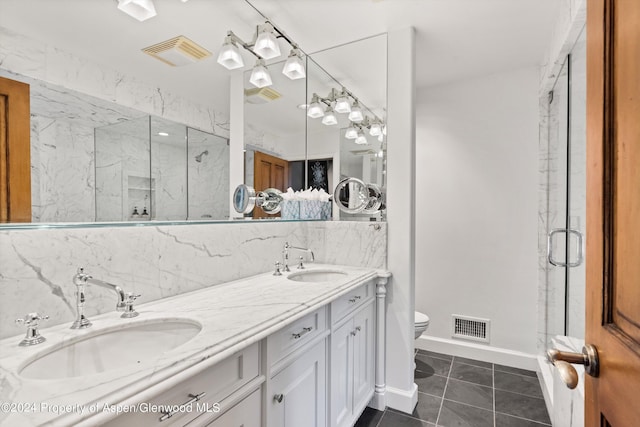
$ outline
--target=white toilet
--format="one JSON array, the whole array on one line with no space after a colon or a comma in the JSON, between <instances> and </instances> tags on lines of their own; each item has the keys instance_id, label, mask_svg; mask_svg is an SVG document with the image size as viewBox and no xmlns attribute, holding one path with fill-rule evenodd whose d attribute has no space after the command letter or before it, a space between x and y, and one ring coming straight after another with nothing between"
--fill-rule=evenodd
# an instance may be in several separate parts
<instances>
[{"instance_id":1,"label":"white toilet","mask_svg":"<svg viewBox=\"0 0 640 427\"><path fill-rule=\"evenodd\" d=\"M415 311L415 339L419 338L427 329L429 325L429 317L425 314Z\"/></svg>"}]
</instances>

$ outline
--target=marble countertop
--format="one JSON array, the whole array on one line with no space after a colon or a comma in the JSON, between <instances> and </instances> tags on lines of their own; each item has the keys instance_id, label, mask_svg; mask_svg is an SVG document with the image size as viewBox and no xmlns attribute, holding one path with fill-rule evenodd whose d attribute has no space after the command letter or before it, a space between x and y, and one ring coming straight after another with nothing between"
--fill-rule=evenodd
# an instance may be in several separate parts
<instances>
[{"instance_id":1,"label":"marble countertop","mask_svg":"<svg viewBox=\"0 0 640 427\"><path fill-rule=\"evenodd\" d=\"M390 276L386 271L345 266L313 264L307 269L338 269L347 273L344 278L332 282L306 283L288 280L286 272L283 276L273 276L270 272L136 306L140 316L132 319L122 319L116 311L90 318L94 326L84 330L71 330L67 324L40 329L47 342L31 347L18 347L23 335L0 340L0 405L0 424L13 426L98 424L113 416L107 412L90 412L91 407L100 408L104 405L131 405L144 401L240 350L266 337L281 328L372 279ZM145 322L159 319L179 319L194 320L202 325L202 329L193 339L155 359L88 376L46 380L25 379L18 374L21 368L41 354L49 352L81 337L95 335L99 330L125 328L133 322Z\"/></svg>"}]
</instances>

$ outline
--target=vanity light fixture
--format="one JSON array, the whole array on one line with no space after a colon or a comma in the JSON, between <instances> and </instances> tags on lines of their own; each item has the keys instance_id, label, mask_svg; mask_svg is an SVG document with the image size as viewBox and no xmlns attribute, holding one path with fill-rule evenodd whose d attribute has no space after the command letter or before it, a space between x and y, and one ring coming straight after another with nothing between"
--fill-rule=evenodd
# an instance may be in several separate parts
<instances>
[{"instance_id":1,"label":"vanity light fixture","mask_svg":"<svg viewBox=\"0 0 640 427\"><path fill-rule=\"evenodd\" d=\"M291 51L288 58L285 63L283 67L282 73L290 79L294 80L306 77L305 67L299 49L295 46Z\"/></svg>"},{"instance_id":2,"label":"vanity light fixture","mask_svg":"<svg viewBox=\"0 0 640 427\"><path fill-rule=\"evenodd\" d=\"M361 131L359 131L355 140L355 143L361 145L367 144L368 142L363 132Z\"/></svg>"},{"instance_id":3,"label":"vanity light fixture","mask_svg":"<svg viewBox=\"0 0 640 427\"><path fill-rule=\"evenodd\" d=\"M271 59L277 57L281 54L277 39L274 31L274 27L267 21L264 25L259 26L258 35L252 50L261 57L265 59Z\"/></svg>"},{"instance_id":4,"label":"vanity light fixture","mask_svg":"<svg viewBox=\"0 0 640 427\"><path fill-rule=\"evenodd\" d=\"M244 62L240 53L240 51L233 37L233 35L230 31L225 39L224 43L219 53L218 57L217 62L222 65L226 68L230 70L236 69L244 66Z\"/></svg>"},{"instance_id":5,"label":"vanity light fixture","mask_svg":"<svg viewBox=\"0 0 640 427\"><path fill-rule=\"evenodd\" d=\"M328 106L324 114L322 121L323 124L328 126L333 125L337 125L338 121L333 108L330 106Z\"/></svg>"},{"instance_id":6,"label":"vanity light fixture","mask_svg":"<svg viewBox=\"0 0 640 427\"><path fill-rule=\"evenodd\" d=\"M345 133L345 138L348 139L356 139L358 135L358 131L354 125L353 126L353 122L347 129Z\"/></svg>"},{"instance_id":7,"label":"vanity light fixture","mask_svg":"<svg viewBox=\"0 0 640 427\"><path fill-rule=\"evenodd\" d=\"M359 122L363 121L364 117L362 111L362 110L357 100L356 99L351 107L351 110L348 117L352 122L360 123Z\"/></svg>"},{"instance_id":8,"label":"vanity light fixture","mask_svg":"<svg viewBox=\"0 0 640 427\"><path fill-rule=\"evenodd\" d=\"M340 94L336 100L334 108L336 112L341 113L350 113L351 109L348 98L347 97L344 88L341 94Z\"/></svg>"},{"instance_id":9,"label":"vanity light fixture","mask_svg":"<svg viewBox=\"0 0 640 427\"><path fill-rule=\"evenodd\" d=\"M311 118L316 118L323 117L324 115L324 109L322 105L319 100L319 98L317 94L313 94L312 101L307 110L307 116Z\"/></svg>"},{"instance_id":10,"label":"vanity light fixture","mask_svg":"<svg viewBox=\"0 0 640 427\"><path fill-rule=\"evenodd\" d=\"M255 86L260 88L272 85L272 80L268 70L265 65L265 61L262 59L258 59L252 71L249 81Z\"/></svg>"},{"instance_id":11,"label":"vanity light fixture","mask_svg":"<svg viewBox=\"0 0 640 427\"><path fill-rule=\"evenodd\" d=\"M371 125L369 130L369 134L372 136L378 136L382 135L382 128L380 123L376 120Z\"/></svg>"},{"instance_id":12,"label":"vanity light fixture","mask_svg":"<svg viewBox=\"0 0 640 427\"><path fill-rule=\"evenodd\" d=\"M118 0L118 9L122 11L141 22L153 17L156 16L156 11L152 0Z\"/></svg>"}]
</instances>

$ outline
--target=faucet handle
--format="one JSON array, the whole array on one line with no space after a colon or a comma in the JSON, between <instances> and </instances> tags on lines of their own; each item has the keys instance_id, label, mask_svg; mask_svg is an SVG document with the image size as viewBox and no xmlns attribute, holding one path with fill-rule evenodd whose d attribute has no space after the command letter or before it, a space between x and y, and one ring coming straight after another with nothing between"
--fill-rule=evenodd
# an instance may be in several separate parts
<instances>
[{"instance_id":1,"label":"faucet handle","mask_svg":"<svg viewBox=\"0 0 640 427\"><path fill-rule=\"evenodd\" d=\"M26 314L24 318L15 319L15 323L19 325L27 325L27 330L25 338L19 343L19 346L29 346L41 343L47 340L40 334L38 329L39 321L49 319L48 315L43 316L36 312Z\"/></svg>"},{"instance_id":2,"label":"faucet handle","mask_svg":"<svg viewBox=\"0 0 640 427\"><path fill-rule=\"evenodd\" d=\"M141 294L135 294L131 292L126 292L125 297L124 303L125 307L123 314L122 313L121 318L130 318L138 316L139 314L133 307L133 303L137 298L141 297Z\"/></svg>"},{"instance_id":3,"label":"faucet handle","mask_svg":"<svg viewBox=\"0 0 640 427\"><path fill-rule=\"evenodd\" d=\"M282 274L280 269L281 267L281 263L279 262L275 262L275 272L272 274L275 276L281 276Z\"/></svg>"},{"instance_id":4,"label":"faucet handle","mask_svg":"<svg viewBox=\"0 0 640 427\"><path fill-rule=\"evenodd\" d=\"M305 267L303 263L304 259L303 255L302 257L301 255L299 258L299 263L297 267L297 269L305 269Z\"/></svg>"}]
</instances>

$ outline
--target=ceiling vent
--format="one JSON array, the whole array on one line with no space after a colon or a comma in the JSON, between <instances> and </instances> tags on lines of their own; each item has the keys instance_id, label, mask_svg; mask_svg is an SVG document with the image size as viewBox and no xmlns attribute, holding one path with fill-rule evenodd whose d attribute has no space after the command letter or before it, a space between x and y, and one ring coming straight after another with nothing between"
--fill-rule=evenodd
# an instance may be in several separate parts
<instances>
[{"instance_id":1,"label":"ceiling vent","mask_svg":"<svg viewBox=\"0 0 640 427\"><path fill-rule=\"evenodd\" d=\"M279 99L282 95L271 87L264 87L262 88L254 88L245 90L245 98L247 103L254 104L262 104L273 101Z\"/></svg>"},{"instance_id":2,"label":"ceiling vent","mask_svg":"<svg viewBox=\"0 0 640 427\"><path fill-rule=\"evenodd\" d=\"M186 37L182 36L178 36L169 40L144 48L142 51L172 66L181 66L190 64L211 56L211 52L205 49Z\"/></svg>"}]
</instances>

